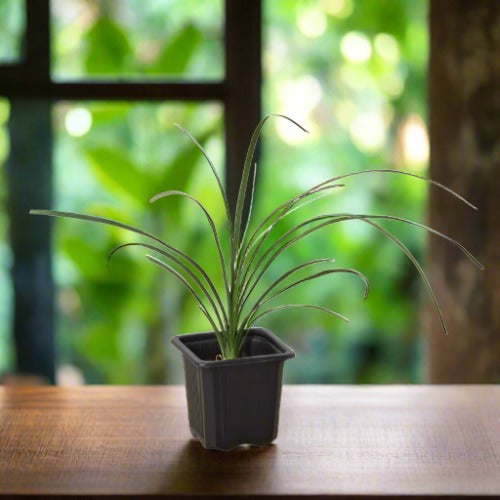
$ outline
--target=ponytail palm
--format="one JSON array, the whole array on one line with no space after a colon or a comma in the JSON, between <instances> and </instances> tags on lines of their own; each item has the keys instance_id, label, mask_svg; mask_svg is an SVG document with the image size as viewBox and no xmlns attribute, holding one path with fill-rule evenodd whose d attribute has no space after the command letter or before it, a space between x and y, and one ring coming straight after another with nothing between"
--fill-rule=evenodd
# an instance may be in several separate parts
<instances>
[{"instance_id":1,"label":"ponytail palm","mask_svg":"<svg viewBox=\"0 0 500 500\"><path fill-rule=\"evenodd\" d=\"M133 246L144 248L149 261L165 270L178 279L194 298L215 333L223 359L231 359L239 356L247 333L257 320L269 314L292 308L306 308L318 310L347 322L347 318L331 309L311 304L299 304L271 305L277 297L306 282L341 273L351 275L361 280L364 287L364 299L368 295L369 287L367 278L358 270L334 267L334 259L324 258L310 260L286 271L263 290L257 289L268 269L284 251L318 230L348 221L357 220L370 225L400 248L417 270L423 281L439 316L443 330L447 333L442 311L426 275L420 264L404 243L383 227L376 221L391 220L423 229L452 243L482 271L482 266L472 254L459 243L446 235L421 223L390 215L346 213L328 213L304 220L278 236L274 235L277 224L291 213L308 203L346 186L341 181L349 177L372 173L387 175L392 174L409 176L431 184L446 191L475 210L472 204L444 185L412 173L387 169L371 169L334 177L314 186L277 207L250 231L255 184L256 166L253 161L255 149L264 125L271 116L285 119L306 132L297 122L283 115L269 115L258 124L252 136L245 160L235 210L231 209L225 190L215 167L204 149L189 132L179 127L201 151L210 166L224 205L228 230L228 253L224 252L219 232L209 210L195 197L182 191L173 190L161 192L150 199L152 204L170 196L181 196L197 205L210 227L216 249L223 282L223 290L218 290L214 283L214 279L197 261L181 250L167 243L157 236L140 229L106 218L82 214L49 210L30 210L33 214L80 219L115 226L137 234L150 241L129 243L116 247L108 256L108 260L119 250ZM249 201L247 218L243 214L248 195Z\"/></svg>"}]
</instances>

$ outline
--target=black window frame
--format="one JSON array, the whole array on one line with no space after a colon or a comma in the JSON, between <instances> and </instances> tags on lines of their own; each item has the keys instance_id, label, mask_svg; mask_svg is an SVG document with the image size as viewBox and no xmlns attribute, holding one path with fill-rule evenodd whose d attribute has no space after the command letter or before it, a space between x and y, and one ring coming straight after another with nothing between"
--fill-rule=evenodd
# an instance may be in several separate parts
<instances>
[{"instance_id":1,"label":"black window frame","mask_svg":"<svg viewBox=\"0 0 500 500\"><path fill-rule=\"evenodd\" d=\"M17 371L42 376L51 382L55 382L54 321L54 288L51 264L51 225L47 222L33 222L27 213L29 207L52 205L51 108L56 101L117 101L144 102L151 101L220 102L224 109L225 153L225 180L230 206L235 206L247 144L261 113L261 29L262 0L224 0L224 51L225 73L222 81L149 81L145 80L121 81L106 80L94 81L83 80L59 82L51 80L50 15L50 0L25 0L25 12L26 22L22 56L18 62L0 65L0 95L11 102L10 131L26 126L29 121L29 112L18 111L38 105L37 113L43 117L28 130L25 139L31 138L30 144L12 143L7 171L7 209L9 225L9 240L13 258L11 273L14 295L13 333L15 344ZM26 148L39 148L37 153L25 158ZM40 141L48 142L50 147L41 147ZM27 189L26 182L33 184L36 189ZM12 164L17 157L23 158L16 165ZM40 128L46 131L40 137Z\"/></svg>"}]
</instances>

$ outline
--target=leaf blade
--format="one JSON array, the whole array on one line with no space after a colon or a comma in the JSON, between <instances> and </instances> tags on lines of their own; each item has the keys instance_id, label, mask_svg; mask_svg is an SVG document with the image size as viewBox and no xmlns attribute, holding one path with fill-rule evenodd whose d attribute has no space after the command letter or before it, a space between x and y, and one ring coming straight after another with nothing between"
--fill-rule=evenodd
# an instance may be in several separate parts
<instances>
[{"instance_id":1,"label":"leaf blade","mask_svg":"<svg viewBox=\"0 0 500 500\"><path fill-rule=\"evenodd\" d=\"M138 242L132 242L119 245L112 250L108 255L106 261L107 268L109 265L110 260L115 253L124 248L134 246L140 246L157 252L168 258L174 262L179 266L195 281L197 285L202 291L209 301L221 325L225 325L219 314L219 311L212 298L209 292L195 273L179 259L158 247L146 243ZM225 310L219 295L215 289L212 291L219 306L225 322L227 323L227 318L225 312Z\"/></svg>"},{"instance_id":2,"label":"leaf blade","mask_svg":"<svg viewBox=\"0 0 500 500\"><path fill-rule=\"evenodd\" d=\"M261 313L252 319L252 324L259 319L266 315L276 311L281 310L292 308L307 308L319 310L325 312L338 318L343 320L344 322L349 323L349 319L341 314L327 308L320 306L309 304L285 304L287 305L277 306L269 309Z\"/></svg>"},{"instance_id":3,"label":"leaf blade","mask_svg":"<svg viewBox=\"0 0 500 500\"><path fill-rule=\"evenodd\" d=\"M235 240L236 245L240 243L241 225L242 221L244 204L247 190L248 180L251 165L253 160L253 156L263 127L269 118L274 117L281 117L291 122L305 132L309 132L307 130L291 118L285 115L279 114L269 114L260 121L256 127L252 135L245 159L238 194L236 205L234 226Z\"/></svg>"},{"instance_id":4,"label":"leaf blade","mask_svg":"<svg viewBox=\"0 0 500 500\"><path fill-rule=\"evenodd\" d=\"M218 332L219 330L215 325L215 323L208 312L205 306L198 293L194 289L188 281L177 271L171 266L153 256L149 254L146 254L146 257L152 262L158 266L166 270L172 274L180 280L191 293L198 303L200 307L205 314L211 325L214 329L214 332Z\"/></svg>"},{"instance_id":5,"label":"leaf blade","mask_svg":"<svg viewBox=\"0 0 500 500\"><path fill-rule=\"evenodd\" d=\"M150 199L149 202L153 203L161 199L173 196L182 196L196 203L202 210L209 224L214 237L217 249L226 290L229 294L229 286L226 268L226 263L219 236L213 219L204 205L195 197L185 192L177 190L169 190L157 194Z\"/></svg>"}]
</instances>

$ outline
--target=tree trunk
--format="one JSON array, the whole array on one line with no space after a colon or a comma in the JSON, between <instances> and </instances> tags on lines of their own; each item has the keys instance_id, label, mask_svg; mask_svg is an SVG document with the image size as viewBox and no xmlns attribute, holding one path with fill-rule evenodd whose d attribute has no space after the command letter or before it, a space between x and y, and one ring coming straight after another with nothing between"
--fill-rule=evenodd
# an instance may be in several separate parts
<instances>
[{"instance_id":1,"label":"tree trunk","mask_svg":"<svg viewBox=\"0 0 500 500\"><path fill-rule=\"evenodd\" d=\"M429 345L430 381L434 383L488 383L500 381L500 233L498 223L500 212L500 132L499 125L500 97L498 84L500 72L500 2L488 0L432 0L430 7L430 113L431 177L457 191L478 207L478 213L453 199L444 191L431 189L430 208L430 225L448 234L466 246L485 266L485 272L479 271L452 246L440 239L432 238L430 245L430 268L435 290L444 312L450 336L444 336L435 313L430 314Z\"/></svg>"}]
</instances>

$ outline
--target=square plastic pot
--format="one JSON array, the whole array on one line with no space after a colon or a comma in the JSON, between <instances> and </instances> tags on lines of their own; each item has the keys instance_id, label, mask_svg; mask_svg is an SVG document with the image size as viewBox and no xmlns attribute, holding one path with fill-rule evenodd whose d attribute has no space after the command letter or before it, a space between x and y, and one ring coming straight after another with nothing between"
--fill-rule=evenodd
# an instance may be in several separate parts
<instances>
[{"instance_id":1,"label":"square plastic pot","mask_svg":"<svg viewBox=\"0 0 500 500\"><path fill-rule=\"evenodd\" d=\"M183 355L188 414L191 433L206 449L229 450L243 444L263 446L271 443L277 437L284 361L295 356L294 351L267 330L262 328L252 328L247 335L243 351L243 357L230 360L214 360L220 352L214 332L174 336L171 343L180 350Z\"/></svg>"}]
</instances>

